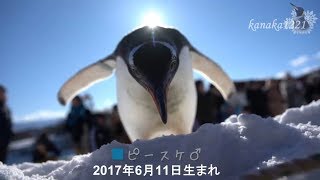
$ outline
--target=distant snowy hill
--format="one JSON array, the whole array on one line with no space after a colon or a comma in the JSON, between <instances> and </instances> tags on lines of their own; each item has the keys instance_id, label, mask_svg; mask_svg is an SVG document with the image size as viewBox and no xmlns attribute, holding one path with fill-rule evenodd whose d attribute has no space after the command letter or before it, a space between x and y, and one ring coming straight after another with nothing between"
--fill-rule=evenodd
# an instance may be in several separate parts
<instances>
[{"instance_id":1,"label":"distant snowy hill","mask_svg":"<svg viewBox=\"0 0 320 180\"><path fill-rule=\"evenodd\" d=\"M29 130L41 129L52 126L58 125L58 124L63 122L64 120L64 118L49 118L45 119L39 119L31 121L24 121L14 122L13 125L13 131L16 133Z\"/></svg>"},{"instance_id":2,"label":"distant snowy hill","mask_svg":"<svg viewBox=\"0 0 320 180\"><path fill-rule=\"evenodd\" d=\"M299 108L290 109L281 115L274 118L264 118L254 115L243 115L229 117L224 123L215 125L209 124L205 124L196 132L188 135L168 136L145 141L141 140L136 141L132 144L128 145L115 142L103 146L91 154L76 156L71 161L53 161L41 164L24 163L22 164L9 166L5 165L0 165L0 179L74 179L76 180L95 179L187 179L185 173L190 173L190 168L195 175L188 178L189 179L236 179L245 174L250 173L255 173L260 169L271 167L281 163L290 161L297 158L305 158L310 155L320 152L320 100ZM305 174L289 178L302 178L315 179L320 176L319 170L309 174ZM147 173L145 177L143 172L151 172L145 169L149 165L153 165L153 177L149 177L150 173ZM171 176L172 172L177 172L177 165L180 165L180 176ZM92 176L96 170L95 165L101 166L97 172L101 176ZM130 178L128 178L128 172L131 172L130 167L134 167L132 171L141 175L130 174ZM209 174L209 166L215 167L214 174ZM199 174L201 166L205 166L205 174ZM123 150L123 160L114 160L120 158ZM115 167L121 167L118 171L119 175L115 175L117 172ZM167 165L168 175L166 175L166 167ZM178 152L184 152L181 156ZM142 168L142 172L136 168Z\"/></svg>"}]
</instances>

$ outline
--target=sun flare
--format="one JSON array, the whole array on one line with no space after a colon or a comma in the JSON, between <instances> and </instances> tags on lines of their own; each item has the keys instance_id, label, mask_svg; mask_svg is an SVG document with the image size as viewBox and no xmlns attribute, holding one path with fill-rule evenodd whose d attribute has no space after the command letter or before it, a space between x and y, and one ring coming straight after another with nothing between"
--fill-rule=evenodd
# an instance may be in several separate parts
<instances>
[{"instance_id":1,"label":"sun flare","mask_svg":"<svg viewBox=\"0 0 320 180\"><path fill-rule=\"evenodd\" d=\"M163 25L162 15L157 12L153 11L149 11L149 12L145 14L142 21L142 25L145 26L149 26L150 28L154 28L154 27Z\"/></svg>"}]
</instances>

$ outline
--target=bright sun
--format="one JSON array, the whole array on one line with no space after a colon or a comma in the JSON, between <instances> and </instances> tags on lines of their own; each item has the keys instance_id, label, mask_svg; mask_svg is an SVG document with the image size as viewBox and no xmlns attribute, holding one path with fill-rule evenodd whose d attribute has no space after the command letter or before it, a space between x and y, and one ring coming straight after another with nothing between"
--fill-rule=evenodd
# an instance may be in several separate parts
<instances>
[{"instance_id":1,"label":"bright sun","mask_svg":"<svg viewBox=\"0 0 320 180\"><path fill-rule=\"evenodd\" d=\"M153 28L160 25L164 25L163 24L162 18L160 14L154 11L149 11L151 12L146 13L143 18L142 23L143 26L150 26L148 27Z\"/></svg>"}]
</instances>

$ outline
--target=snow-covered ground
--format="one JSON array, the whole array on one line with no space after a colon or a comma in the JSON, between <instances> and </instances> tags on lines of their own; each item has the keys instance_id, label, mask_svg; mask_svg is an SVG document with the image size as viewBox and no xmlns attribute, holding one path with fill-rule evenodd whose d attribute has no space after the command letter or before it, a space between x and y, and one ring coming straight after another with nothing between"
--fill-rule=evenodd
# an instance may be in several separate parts
<instances>
[{"instance_id":1,"label":"snow-covered ground","mask_svg":"<svg viewBox=\"0 0 320 180\"><path fill-rule=\"evenodd\" d=\"M188 135L168 136L146 141L140 140L134 142L133 144L127 145L116 142L103 146L91 154L76 156L71 161L53 161L41 164L26 163L8 166L0 164L0 179L130 179L164 179L185 179L187 173L196 174L188 178L195 179L213 179L236 179L241 176L248 173L256 173L258 169L271 167L284 162L290 161L297 158L305 158L313 154L320 152L320 100L300 108L296 108L290 109L281 115L274 118L267 118L265 119L255 115L243 115L229 117L224 123L215 125L209 124L205 124L196 132ZM315 178L320 177L320 171L314 171L313 173L290 177L295 179L304 178ZM123 149L124 155L124 160L113 160L118 156L113 156L116 151L121 154L121 150L115 148ZM149 177L150 173L144 174L148 165L153 165L153 178ZM129 178L125 170L131 172L130 167L138 174L142 173L140 176L131 174ZM179 164L181 176L171 176L173 172L177 173L177 168ZM98 169L95 165L101 166L97 172L101 176L93 176L94 172ZM198 176L200 172L206 172L202 176ZM210 164L213 167L210 172ZM168 169L168 177L166 175Z\"/></svg>"},{"instance_id":2,"label":"snow-covered ground","mask_svg":"<svg viewBox=\"0 0 320 180\"><path fill-rule=\"evenodd\" d=\"M26 162L32 162L32 152L34 148L34 144L37 138L33 137L28 137L30 138L26 138L19 140L18 140L11 142L9 146L9 150L7 160L7 164L14 164ZM72 143L71 138L68 134L64 133L66 134L52 134L49 136L50 140L54 143L61 152L59 159L64 159L62 160L71 159L70 157L74 156L75 153L71 145Z\"/></svg>"}]
</instances>

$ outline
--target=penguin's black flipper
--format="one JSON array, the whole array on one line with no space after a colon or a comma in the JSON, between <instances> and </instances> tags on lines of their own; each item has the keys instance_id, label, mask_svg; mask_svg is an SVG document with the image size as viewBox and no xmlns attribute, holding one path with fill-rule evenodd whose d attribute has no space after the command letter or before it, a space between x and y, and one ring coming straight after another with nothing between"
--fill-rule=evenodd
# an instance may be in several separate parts
<instances>
[{"instance_id":1,"label":"penguin's black flipper","mask_svg":"<svg viewBox=\"0 0 320 180\"><path fill-rule=\"evenodd\" d=\"M97 82L104 80L110 76L112 75L114 69L116 64L115 61L115 57L111 55L95 63L88 66L81 70L68 80L61 88L58 93L58 99L61 104L64 105L68 102L75 96L82 91L88 88Z\"/></svg>"},{"instance_id":2,"label":"penguin's black flipper","mask_svg":"<svg viewBox=\"0 0 320 180\"><path fill-rule=\"evenodd\" d=\"M221 67L212 60L205 56L201 53L192 47L191 46L190 53L191 51L192 61L192 65L193 69L197 71L212 84L219 90L222 95L226 100L230 98L231 96L235 91L235 87L233 82L229 77L222 69Z\"/></svg>"}]
</instances>

